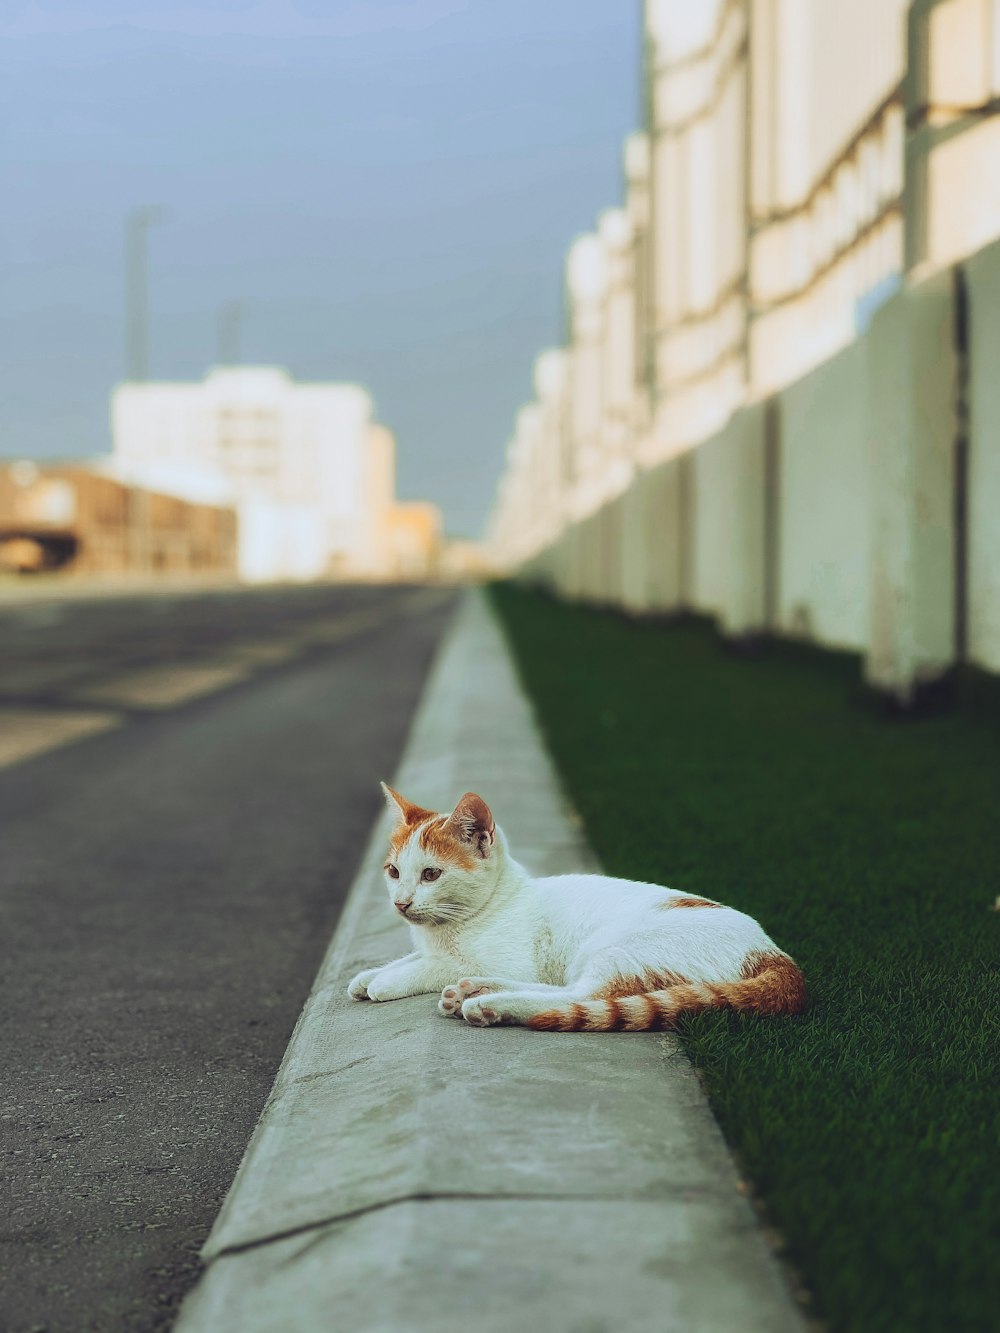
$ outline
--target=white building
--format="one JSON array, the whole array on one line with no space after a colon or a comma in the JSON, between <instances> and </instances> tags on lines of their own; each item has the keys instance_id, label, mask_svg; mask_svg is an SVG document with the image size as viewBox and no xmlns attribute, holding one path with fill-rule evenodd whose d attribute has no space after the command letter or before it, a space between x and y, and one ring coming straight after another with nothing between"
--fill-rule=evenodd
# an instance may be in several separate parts
<instances>
[{"instance_id":1,"label":"white building","mask_svg":"<svg viewBox=\"0 0 1000 1333\"><path fill-rule=\"evenodd\" d=\"M372 400L361 387L349 384L296 384L283 370L267 367L214 368L201 383L125 383L112 394L113 469L121 478L192 498L230 499L239 513L239 574L248 580L307 579L325 576L380 577L392 573L385 539L394 503L394 440L390 432L373 421Z\"/></svg>"}]
</instances>

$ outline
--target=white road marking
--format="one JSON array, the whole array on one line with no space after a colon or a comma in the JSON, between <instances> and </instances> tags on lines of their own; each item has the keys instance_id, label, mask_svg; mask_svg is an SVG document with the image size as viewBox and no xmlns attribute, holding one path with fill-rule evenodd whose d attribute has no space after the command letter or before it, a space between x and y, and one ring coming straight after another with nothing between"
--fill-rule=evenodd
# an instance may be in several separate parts
<instances>
[{"instance_id":1,"label":"white road marking","mask_svg":"<svg viewBox=\"0 0 1000 1333\"><path fill-rule=\"evenodd\" d=\"M220 646L215 660L199 664L167 664L123 671L103 680L75 689L68 685L62 692L76 702L94 704L110 709L167 710L249 678L256 666L276 665L293 658L313 644L335 644L397 616L427 610L450 595L447 591L429 589L374 607L322 618L293 627L277 640L249 640ZM0 707L0 768L99 733L127 720L115 712L79 709L74 711ZM28 669L26 681L7 680L8 688L56 686L65 669L54 666ZM24 608L43 623L49 619L47 607Z\"/></svg>"},{"instance_id":2,"label":"white road marking","mask_svg":"<svg viewBox=\"0 0 1000 1333\"><path fill-rule=\"evenodd\" d=\"M305 623L298 628L298 632L303 641L321 643L336 643L348 638L387 619L394 609L382 607L368 610L361 610L334 617L324 618Z\"/></svg>"},{"instance_id":3,"label":"white road marking","mask_svg":"<svg viewBox=\"0 0 1000 1333\"><path fill-rule=\"evenodd\" d=\"M253 665L269 665L281 663L297 655L302 649L302 644L294 639L284 639L272 641L256 641L236 642L220 647L220 655Z\"/></svg>"},{"instance_id":4,"label":"white road marking","mask_svg":"<svg viewBox=\"0 0 1000 1333\"><path fill-rule=\"evenodd\" d=\"M0 713L0 769L107 730L120 724L122 718L114 713L91 711L66 711L8 708L1 708Z\"/></svg>"},{"instance_id":5,"label":"white road marking","mask_svg":"<svg viewBox=\"0 0 1000 1333\"><path fill-rule=\"evenodd\" d=\"M74 697L89 702L121 707L155 710L173 707L245 679L250 674L247 664L219 662L199 665L170 665L142 668L118 675L73 692Z\"/></svg>"}]
</instances>

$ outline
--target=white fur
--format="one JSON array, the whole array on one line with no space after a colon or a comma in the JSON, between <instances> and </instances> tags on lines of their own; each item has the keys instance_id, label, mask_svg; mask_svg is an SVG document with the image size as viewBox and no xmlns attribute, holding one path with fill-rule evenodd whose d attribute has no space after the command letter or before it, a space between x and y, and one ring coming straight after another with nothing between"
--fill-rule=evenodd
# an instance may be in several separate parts
<instances>
[{"instance_id":1,"label":"white fur","mask_svg":"<svg viewBox=\"0 0 1000 1333\"><path fill-rule=\"evenodd\" d=\"M585 873L535 879L511 856L503 832L497 827L492 837L475 844L474 868L465 870L421 848L418 829L403 846L395 863L400 878L385 877L391 900L407 907L415 951L401 959L360 973L348 985L352 998L382 1001L441 991L440 1012L474 1023L522 1022L554 1004L587 999L618 977L640 976L648 970L678 974L694 984L737 982L749 953L781 953L754 919L728 906L664 908L668 900L691 896L657 885ZM420 878L426 868L442 870L439 880L427 884Z\"/></svg>"}]
</instances>

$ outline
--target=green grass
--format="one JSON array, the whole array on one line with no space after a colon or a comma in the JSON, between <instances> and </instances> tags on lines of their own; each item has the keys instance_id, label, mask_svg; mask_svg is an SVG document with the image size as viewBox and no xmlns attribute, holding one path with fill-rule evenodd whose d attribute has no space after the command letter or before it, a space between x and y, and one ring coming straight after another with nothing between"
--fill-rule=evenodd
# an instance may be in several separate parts
<instances>
[{"instance_id":1,"label":"green grass","mask_svg":"<svg viewBox=\"0 0 1000 1333\"><path fill-rule=\"evenodd\" d=\"M753 659L726 653L710 626L699 622L634 622L615 614L564 605L539 594L499 584L492 592L563 781L608 872L717 897L754 915L805 970L812 999L806 1015L788 1021L709 1013L686 1021L681 1032L723 1126L830 1328L865 1333L1000 1329L1000 913L988 910L1000 890L1000 681L972 677L953 711L923 720L888 720L861 697L857 658L775 643Z\"/></svg>"}]
</instances>

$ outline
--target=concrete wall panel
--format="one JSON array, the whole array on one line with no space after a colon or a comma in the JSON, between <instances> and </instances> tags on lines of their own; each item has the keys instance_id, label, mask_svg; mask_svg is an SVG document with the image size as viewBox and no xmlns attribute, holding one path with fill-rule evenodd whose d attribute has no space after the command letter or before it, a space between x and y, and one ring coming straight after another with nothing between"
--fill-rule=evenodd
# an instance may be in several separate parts
<instances>
[{"instance_id":1,"label":"concrete wall panel","mask_svg":"<svg viewBox=\"0 0 1000 1333\"><path fill-rule=\"evenodd\" d=\"M967 640L971 661L1000 671L1000 378L995 369L995 350L1000 344L1000 246L998 242L964 264L968 303L968 366L963 384L954 274L947 270L900 291L876 311L868 333L768 403L751 404L701 445L637 474L626 492L565 530L553 549L532 560L532 572L564 596L644 612L667 612L686 606L714 615L723 633L739 636L766 629L865 651L868 682L906 702L954 665L960 645L957 509L961 402L969 406Z\"/></svg>"},{"instance_id":2,"label":"concrete wall panel","mask_svg":"<svg viewBox=\"0 0 1000 1333\"><path fill-rule=\"evenodd\" d=\"M621 536L621 599L623 607L631 612L640 614L648 610L646 595L646 568L651 557L644 516L649 473L639 472L634 476L631 484L622 497Z\"/></svg>"},{"instance_id":3,"label":"concrete wall panel","mask_svg":"<svg viewBox=\"0 0 1000 1333\"><path fill-rule=\"evenodd\" d=\"M578 596L588 602L599 601L600 570L601 566L600 529L594 515L589 515L578 524L579 565L580 575L578 589Z\"/></svg>"},{"instance_id":4,"label":"concrete wall panel","mask_svg":"<svg viewBox=\"0 0 1000 1333\"><path fill-rule=\"evenodd\" d=\"M969 338L968 583L968 649L970 660L985 668L1000 672L1000 372L1000 242L986 248L964 264L968 296Z\"/></svg>"},{"instance_id":5,"label":"concrete wall panel","mask_svg":"<svg viewBox=\"0 0 1000 1333\"><path fill-rule=\"evenodd\" d=\"M776 602L778 631L838 647L864 649L868 636L871 503L869 457L869 409L866 341L860 339L780 394L778 401L778 519L776 539Z\"/></svg>"},{"instance_id":6,"label":"concrete wall panel","mask_svg":"<svg viewBox=\"0 0 1000 1333\"><path fill-rule=\"evenodd\" d=\"M607 595L606 599L609 605L620 606L624 605L625 592L624 537L627 512L626 492L616 497L608 506L608 544L607 557L608 565L606 591Z\"/></svg>"},{"instance_id":7,"label":"concrete wall panel","mask_svg":"<svg viewBox=\"0 0 1000 1333\"><path fill-rule=\"evenodd\" d=\"M648 609L657 613L668 613L678 610L682 604L681 571L681 544L684 532L681 510L680 464L676 458L652 468L647 475L645 494L645 527L649 549L645 591Z\"/></svg>"},{"instance_id":8,"label":"concrete wall panel","mask_svg":"<svg viewBox=\"0 0 1000 1333\"><path fill-rule=\"evenodd\" d=\"M723 632L735 636L758 632L765 627L766 597L765 494L766 412L764 404L754 404L738 412L721 431L691 452L693 479L690 513L692 553L691 603L694 608L715 615Z\"/></svg>"},{"instance_id":9,"label":"concrete wall panel","mask_svg":"<svg viewBox=\"0 0 1000 1333\"><path fill-rule=\"evenodd\" d=\"M638 613L663 613L675 611L681 606L680 557L681 525L679 471L678 463L675 459L637 474L629 490L622 499L621 522L622 602L627 608Z\"/></svg>"},{"instance_id":10,"label":"concrete wall panel","mask_svg":"<svg viewBox=\"0 0 1000 1333\"><path fill-rule=\"evenodd\" d=\"M870 622L866 676L870 683L908 703L919 686L940 677L954 661L954 453L958 427L956 409L958 385L954 324L954 286L952 274L946 271L901 292L876 313L867 342L871 415L872 523Z\"/></svg>"}]
</instances>

